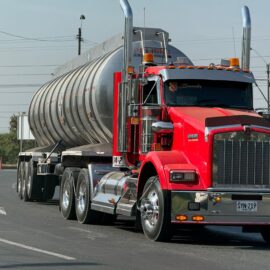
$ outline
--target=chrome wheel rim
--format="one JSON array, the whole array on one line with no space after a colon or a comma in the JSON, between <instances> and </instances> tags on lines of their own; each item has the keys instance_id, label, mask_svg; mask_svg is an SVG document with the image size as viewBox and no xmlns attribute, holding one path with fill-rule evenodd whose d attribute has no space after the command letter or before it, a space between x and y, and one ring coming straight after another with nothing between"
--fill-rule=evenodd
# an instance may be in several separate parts
<instances>
[{"instance_id":1,"label":"chrome wheel rim","mask_svg":"<svg viewBox=\"0 0 270 270\"><path fill-rule=\"evenodd\" d=\"M26 180L24 176L21 181L21 187L22 193L24 196L25 193L26 185L25 181L26 183Z\"/></svg>"},{"instance_id":2,"label":"chrome wheel rim","mask_svg":"<svg viewBox=\"0 0 270 270\"><path fill-rule=\"evenodd\" d=\"M143 222L148 231L154 231L158 223L160 215L159 212L159 200L158 196L157 191L153 189L154 190L150 190L146 197L142 200L141 209L141 214Z\"/></svg>"},{"instance_id":3,"label":"chrome wheel rim","mask_svg":"<svg viewBox=\"0 0 270 270\"><path fill-rule=\"evenodd\" d=\"M22 181L21 176L19 173L18 180L18 194L20 195L21 194L22 186Z\"/></svg>"},{"instance_id":4,"label":"chrome wheel rim","mask_svg":"<svg viewBox=\"0 0 270 270\"><path fill-rule=\"evenodd\" d=\"M29 175L27 179L27 185L26 183L27 189L27 193L30 198L31 184L31 176Z\"/></svg>"},{"instance_id":5,"label":"chrome wheel rim","mask_svg":"<svg viewBox=\"0 0 270 270\"><path fill-rule=\"evenodd\" d=\"M63 208L66 209L69 207L70 203L71 194L70 193L70 185L69 181L65 181L63 188L63 192L62 203Z\"/></svg>"},{"instance_id":6,"label":"chrome wheel rim","mask_svg":"<svg viewBox=\"0 0 270 270\"><path fill-rule=\"evenodd\" d=\"M84 213L86 206L86 197L87 193L86 189L86 185L85 183L81 183L79 187L78 200L78 209L80 214Z\"/></svg>"}]
</instances>

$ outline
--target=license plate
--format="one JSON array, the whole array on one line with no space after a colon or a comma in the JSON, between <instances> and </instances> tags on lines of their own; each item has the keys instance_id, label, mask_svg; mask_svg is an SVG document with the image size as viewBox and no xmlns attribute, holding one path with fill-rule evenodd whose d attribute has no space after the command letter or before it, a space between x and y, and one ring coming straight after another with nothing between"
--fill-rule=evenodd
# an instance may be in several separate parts
<instances>
[{"instance_id":1,"label":"license plate","mask_svg":"<svg viewBox=\"0 0 270 270\"><path fill-rule=\"evenodd\" d=\"M241 212L257 212L257 201L236 201L236 211Z\"/></svg>"}]
</instances>

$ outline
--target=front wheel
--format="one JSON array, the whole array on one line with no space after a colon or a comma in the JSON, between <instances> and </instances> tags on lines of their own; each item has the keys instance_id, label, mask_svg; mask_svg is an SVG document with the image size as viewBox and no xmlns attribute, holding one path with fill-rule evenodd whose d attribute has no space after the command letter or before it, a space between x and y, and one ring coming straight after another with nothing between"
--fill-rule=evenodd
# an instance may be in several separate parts
<instances>
[{"instance_id":1,"label":"front wheel","mask_svg":"<svg viewBox=\"0 0 270 270\"><path fill-rule=\"evenodd\" d=\"M170 223L170 213L168 205L169 205L169 201L165 192L162 192L159 181L159 179L156 175L148 179L144 187L140 205L141 218L141 222L144 234L148 239L156 241L169 241L172 235Z\"/></svg>"}]
</instances>

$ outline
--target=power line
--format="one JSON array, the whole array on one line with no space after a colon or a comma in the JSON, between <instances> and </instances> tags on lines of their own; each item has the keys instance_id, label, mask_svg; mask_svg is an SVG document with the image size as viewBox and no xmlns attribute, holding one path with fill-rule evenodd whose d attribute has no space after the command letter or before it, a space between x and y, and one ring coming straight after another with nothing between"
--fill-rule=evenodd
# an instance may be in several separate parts
<instances>
[{"instance_id":1,"label":"power line","mask_svg":"<svg viewBox=\"0 0 270 270\"><path fill-rule=\"evenodd\" d=\"M0 113L16 113L13 111L0 111Z\"/></svg>"},{"instance_id":2,"label":"power line","mask_svg":"<svg viewBox=\"0 0 270 270\"><path fill-rule=\"evenodd\" d=\"M23 65L17 64L19 65L0 65L0 68L11 68L16 67L16 68L20 67L18 68L24 67L22 68L27 67L56 67L60 65L58 64L51 64L35 65L36 64L30 65Z\"/></svg>"},{"instance_id":3,"label":"power line","mask_svg":"<svg viewBox=\"0 0 270 270\"><path fill-rule=\"evenodd\" d=\"M0 88L12 88L27 87L40 87L43 85L41 84L0 84Z\"/></svg>"},{"instance_id":4,"label":"power line","mask_svg":"<svg viewBox=\"0 0 270 270\"><path fill-rule=\"evenodd\" d=\"M0 104L0 106L27 106L30 104Z\"/></svg>"},{"instance_id":5,"label":"power line","mask_svg":"<svg viewBox=\"0 0 270 270\"><path fill-rule=\"evenodd\" d=\"M25 91L21 92L19 91L13 92L15 91L9 92L11 91L6 91L4 92L0 91L0 94L34 94L35 92L36 91L29 92L31 91L27 92Z\"/></svg>"},{"instance_id":6,"label":"power line","mask_svg":"<svg viewBox=\"0 0 270 270\"><path fill-rule=\"evenodd\" d=\"M18 38L25 40L37 41L48 42L56 42L60 41L58 40L54 37L54 40L53 40L49 38L41 38L27 37L11 33L4 31L0 31L0 33L10 36Z\"/></svg>"},{"instance_id":7,"label":"power line","mask_svg":"<svg viewBox=\"0 0 270 270\"><path fill-rule=\"evenodd\" d=\"M18 73L14 73L12 74L0 74L1 77L6 76L48 76L52 74L46 73L31 73L33 74L29 73L22 74Z\"/></svg>"}]
</instances>

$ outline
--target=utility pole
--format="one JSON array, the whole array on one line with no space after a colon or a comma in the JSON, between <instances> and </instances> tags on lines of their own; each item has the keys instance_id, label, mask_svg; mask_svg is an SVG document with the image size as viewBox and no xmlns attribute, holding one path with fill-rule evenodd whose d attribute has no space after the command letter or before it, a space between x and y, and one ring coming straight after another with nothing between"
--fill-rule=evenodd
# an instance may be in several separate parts
<instances>
[{"instance_id":1,"label":"utility pole","mask_svg":"<svg viewBox=\"0 0 270 270\"><path fill-rule=\"evenodd\" d=\"M78 36L77 34L78 42L78 55L82 54L81 53L81 43L82 39L81 34L81 27L79 27L78 30Z\"/></svg>"},{"instance_id":2,"label":"utility pole","mask_svg":"<svg viewBox=\"0 0 270 270\"><path fill-rule=\"evenodd\" d=\"M82 21L85 20L85 16L83 15L80 16L81 24L81 25L78 29L78 33L77 37L78 41L78 55L81 55L81 42L83 41L82 34Z\"/></svg>"}]
</instances>

